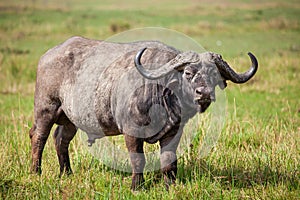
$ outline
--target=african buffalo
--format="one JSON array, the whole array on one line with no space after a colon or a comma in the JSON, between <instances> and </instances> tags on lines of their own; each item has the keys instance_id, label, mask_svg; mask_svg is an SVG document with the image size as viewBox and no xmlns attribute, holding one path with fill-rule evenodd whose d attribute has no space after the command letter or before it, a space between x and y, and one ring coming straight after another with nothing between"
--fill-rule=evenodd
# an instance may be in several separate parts
<instances>
[{"instance_id":1,"label":"african buffalo","mask_svg":"<svg viewBox=\"0 0 300 200\"><path fill-rule=\"evenodd\" d=\"M167 189L176 179L177 163L176 151L182 132L184 124L198 112L204 112L215 99L215 89L217 85L223 90L226 86L226 81L229 80L235 83L245 83L256 73L258 66L256 58L250 52L249 55L253 65L246 73L238 74L217 54L209 52L203 53L189 52L183 52L157 41L143 41L128 43L113 43L76 37L72 37L63 43L49 50L41 58L38 65L34 103L34 123L30 131L32 150L32 165L31 170L36 173L41 173L41 163L43 149L51 129L54 124L58 125L54 133L55 144L60 166L60 173L71 173L68 147L78 128L87 133L89 145L93 144L95 140L105 136L124 135L126 144L130 155L132 170L132 183L131 187L134 191L144 182L143 171L145 164L143 149L144 142L153 143L159 142L161 149L161 167ZM166 112L156 112L152 110L152 115L149 115L151 108L158 104ZM141 83L130 93L125 89L137 83Z\"/></svg>"}]
</instances>

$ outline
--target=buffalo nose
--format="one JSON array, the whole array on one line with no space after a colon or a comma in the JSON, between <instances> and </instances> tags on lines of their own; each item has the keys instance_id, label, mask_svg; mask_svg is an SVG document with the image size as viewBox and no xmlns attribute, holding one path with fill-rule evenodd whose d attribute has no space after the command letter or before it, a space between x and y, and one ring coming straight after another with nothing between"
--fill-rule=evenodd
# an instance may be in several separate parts
<instances>
[{"instance_id":1,"label":"buffalo nose","mask_svg":"<svg viewBox=\"0 0 300 200\"><path fill-rule=\"evenodd\" d=\"M201 96L206 96L206 92L207 93L204 87L199 87L195 89L195 91L196 95Z\"/></svg>"},{"instance_id":2,"label":"buffalo nose","mask_svg":"<svg viewBox=\"0 0 300 200\"><path fill-rule=\"evenodd\" d=\"M196 88L195 92L196 92L197 95L202 96L202 90L200 88Z\"/></svg>"},{"instance_id":3,"label":"buffalo nose","mask_svg":"<svg viewBox=\"0 0 300 200\"><path fill-rule=\"evenodd\" d=\"M199 87L195 89L195 94L198 98L205 99L211 99L211 93L207 88L203 87Z\"/></svg>"}]
</instances>

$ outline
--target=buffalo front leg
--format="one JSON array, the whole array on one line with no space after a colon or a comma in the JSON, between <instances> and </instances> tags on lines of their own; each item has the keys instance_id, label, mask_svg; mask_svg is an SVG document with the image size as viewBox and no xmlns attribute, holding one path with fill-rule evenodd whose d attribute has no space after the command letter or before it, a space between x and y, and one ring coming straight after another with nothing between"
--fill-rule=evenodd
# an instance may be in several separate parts
<instances>
[{"instance_id":1,"label":"buffalo front leg","mask_svg":"<svg viewBox=\"0 0 300 200\"><path fill-rule=\"evenodd\" d=\"M177 158L176 153L175 151L163 150L161 152L161 170L163 174L164 178L165 186L168 191L169 189L169 187L173 184L175 184L177 171Z\"/></svg>"},{"instance_id":2,"label":"buffalo front leg","mask_svg":"<svg viewBox=\"0 0 300 200\"><path fill-rule=\"evenodd\" d=\"M74 124L73 124L70 122L68 123L64 125L59 125L56 129L53 136L54 138L55 145L60 166L60 175L61 177L64 172L68 175L72 173L72 170L70 165L69 150L68 151L70 142L72 140L76 133L77 129Z\"/></svg>"},{"instance_id":3,"label":"buffalo front leg","mask_svg":"<svg viewBox=\"0 0 300 200\"><path fill-rule=\"evenodd\" d=\"M136 138L132 136L125 134L125 139L126 145L130 155L130 159L132 168L132 183L131 188L132 190L136 190L143 185L144 181L143 172L145 164L145 158L143 148L144 141L140 138Z\"/></svg>"},{"instance_id":4,"label":"buffalo front leg","mask_svg":"<svg viewBox=\"0 0 300 200\"><path fill-rule=\"evenodd\" d=\"M177 133L174 137L170 137L164 138L160 140L161 153L160 158L161 170L163 174L166 189L169 190L170 185L175 184L177 171L177 159L176 150L180 139L181 133Z\"/></svg>"}]
</instances>

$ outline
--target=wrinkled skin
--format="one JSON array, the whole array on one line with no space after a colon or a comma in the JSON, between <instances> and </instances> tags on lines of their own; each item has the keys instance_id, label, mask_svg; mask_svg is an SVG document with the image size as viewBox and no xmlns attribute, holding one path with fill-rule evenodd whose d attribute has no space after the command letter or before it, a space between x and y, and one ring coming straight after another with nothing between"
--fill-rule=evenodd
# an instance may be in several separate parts
<instances>
[{"instance_id":1,"label":"wrinkled skin","mask_svg":"<svg viewBox=\"0 0 300 200\"><path fill-rule=\"evenodd\" d=\"M182 64L174 71L154 82L144 78L135 68L134 58L137 52L144 47L148 48L143 55L141 60L143 64L157 63L162 65L169 62L175 62L181 52L159 42L148 41L123 44L92 40L79 37L74 37L50 50L41 58L38 66L37 73L34 108L34 123L30 131L32 151L32 172L41 173L42 153L51 129L54 124L58 125L54 133L54 140L60 167L60 175L72 173L68 150L70 142L75 135L78 128L86 132L89 137L88 141L91 146L95 140L105 136L124 135L131 161L132 169L132 182L131 189L136 190L144 183L143 172L145 164L145 158L143 152L143 142L154 143L159 142L161 149L161 167L167 189L171 184L175 183L177 170L177 162L176 151L182 132L184 124L198 112L204 112L215 99L215 88L218 84L223 90L226 86L225 79L219 74L214 59L219 58L217 54L210 53L198 54L194 52L189 52L196 61L191 63L187 62ZM154 105L159 105L165 109L167 114L163 115L159 112L155 113L157 119L167 119L163 122L159 121L155 125L162 127L157 133L150 128L143 132L139 127L150 125L153 121L149 115L149 110ZM127 102L123 102L123 97L128 95L126 90L116 90L124 85L120 78L126 74L129 78L127 85L136 83L140 80L143 84L137 88ZM129 115L124 118L124 108L129 108ZM134 124L139 128L134 128Z\"/></svg>"}]
</instances>

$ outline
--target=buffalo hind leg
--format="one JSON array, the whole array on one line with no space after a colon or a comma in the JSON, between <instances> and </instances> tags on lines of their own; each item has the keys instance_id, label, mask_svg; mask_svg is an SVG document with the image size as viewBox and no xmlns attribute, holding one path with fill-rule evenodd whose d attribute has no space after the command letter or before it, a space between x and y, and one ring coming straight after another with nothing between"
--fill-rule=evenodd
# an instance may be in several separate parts
<instances>
[{"instance_id":1,"label":"buffalo hind leg","mask_svg":"<svg viewBox=\"0 0 300 200\"><path fill-rule=\"evenodd\" d=\"M60 175L61 177L63 173L69 174L67 175L72 174L72 170L70 165L69 150L69 145L71 140L72 140L76 133L77 129L74 124L69 121L67 123L63 125L59 125L56 129L53 136L54 138L55 146L60 166Z\"/></svg>"},{"instance_id":2,"label":"buffalo hind leg","mask_svg":"<svg viewBox=\"0 0 300 200\"><path fill-rule=\"evenodd\" d=\"M140 138L136 138L132 136L125 134L125 139L126 145L130 155L130 159L132 168L132 180L131 189L134 191L140 188L144 183L143 170L144 170L145 162L145 158L143 148L144 141Z\"/></svg>"},{"instance_id":3,"label":"buffalo hind leg","mask_svg":"<svg viewBox=\"0 0 300 200\"><path fill-rule=\"evenodd\" d=\"M56 110L52 112L48 109L44 109L37 113L38 118L36 118L36 119L33 126L30 130L29 134L31 141L31 146L32 150L31 151L32 155L32 159L31 172L34 173L41 173L41 168L42 156L43 150L47 140L50 133L50 131L54 123L55 115Z\"/></svg>"}]
</instances>

